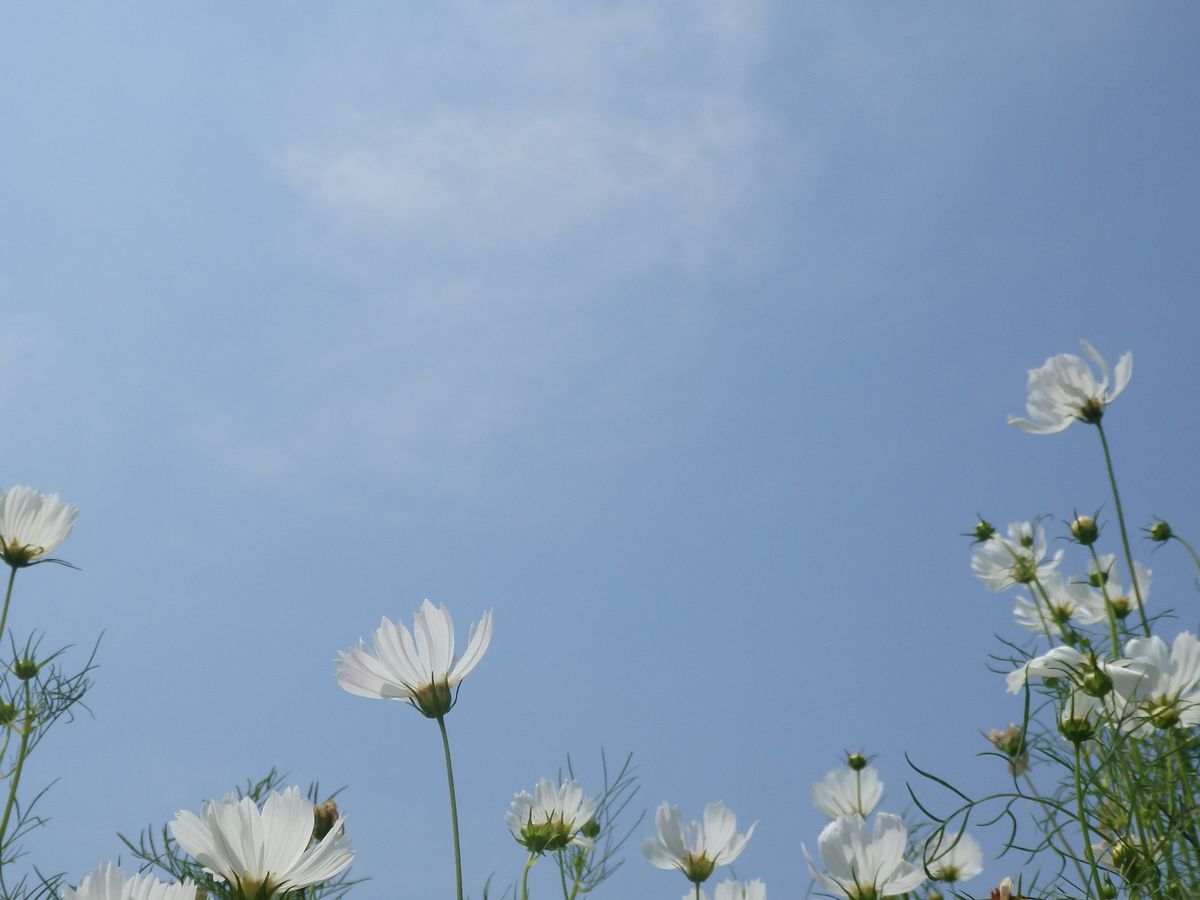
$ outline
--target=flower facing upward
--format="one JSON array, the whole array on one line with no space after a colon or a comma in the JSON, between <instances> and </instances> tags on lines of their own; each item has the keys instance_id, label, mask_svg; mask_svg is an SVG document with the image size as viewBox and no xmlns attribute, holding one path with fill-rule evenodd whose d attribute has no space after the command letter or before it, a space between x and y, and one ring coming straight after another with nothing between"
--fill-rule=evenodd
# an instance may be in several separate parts
<instances>
[{"instance_id":1,"label":"flower facing upward","mask_svg":"<svg viewBox=\"0 0 1200 900\"><path fill-rule=\"evenodd\" d=\"M507 825L516 840L534 854L560 851L569 845L590 846L592 842L580 832L595 816L597 805L595 798L585 796L580 785L575 780L569 780L557 787L546 777L538 781L533 795L523 791L516 795L506 816Z\"/></svg>"},{"instance_id":2,"label":"flower facing upward","mask_svg":"<svg viewBox=\"0 0 1200 900\"><path fill-rule=\"evenodd\" d=\"M882 796L883 784L876 771L868 766L858 770L842 767L832 770L820 781L813 784L811 790L811 799L815 808L832 819L849 815L867 816L875 809Z\"/></svg>"},{"instance_id":3,"label":"flower facing upward","mask_svg":"<svg viewBox=\"0 0 1200 900\"><path fill-rule=\"evenodd\" d=\"M961 832L954 834L943 834L932 836L926 841L924 851L926 869L935 880L946 883L964 882L981 874L983 867L981 847L975 839L967 834Z\"/></svg>"},{"instance_id":4,"label":"flower facing upward","mask_svg":"<svg viewBox=\"0 0 1200 900\"><path fill-rule=\"evenodd\" d=\"M316 821L313 804L302 796L296 787L289 787L284 793L272 792L260 809L251 798L227 796L224 800L206 802L199 816L188 810L179 811L170 825L171 833L182 848L217 877L235 886L243 900L260 900L323 882L338 875L351 864L353 857L341 817L317 843L312 843Z\"/></svg>"},{"instance_id":5,"label":"flower facing upward","mask_svg":"<svg viewBox=\"0 0 1200 900\"><path fill-rule=\"evenodd\" d=\"M1127 352L1120 357L1114 372L1115 377L1111 393L1109 389L1110 372L1105 361L1087 341L1081 341L1084 352L1099 370L1101 376L1098 381L1085 361L1070 353L1048 358L1041 368L1028 370L1026 407L1030 419L1009 416L1008 424L1030 433L1049 434L1060 432L1076 420L1098 425L1106 406L1124 390L1132 374L1132 354Z\"/></svg>"},{"instance_id":6,"label":"flower facing upward","mask_svg":"<svg viewBox=\"0 0 1200 900\"><path fill-rule=\"evenodd\" d=\"M647 839L642 846L643 854L653 866L664 870L679 869L692 883L699 884L708 878L716 866L732 863L742 853L757 824L753 823L745 834L736 833L736 815L721 802L706 804L702 824L694 821L685 826L678 807L668 803L661 804L656 813L657 838ZM688 846L688 835L692 836L691 847Z\"/></svg>"},{"instance_id":7,"label":"flower facing upward","mask_svg":"<svg viewBox=\"0 0 1200 900\"><path fill-rule=\"evenodd\" d=\"M907 830L901 817L888 813L877 813L872 834L868 834L866 820L857 815L838 818L825 827L818 838L818 849L827 871L819 872L814 866L805 846L803 850L810 872L817 881L830 891L853 900L873 900L907 893L925 881L924 871L904 859L907 837Z\"/></svg>"},{"instance_id":8,"label":"flower facing upward","mask_svg":"<svg viewBox=\"0 0 1200 900\"><path fill-rule=\"evenodd\" d=\"M109 863L100 867L82 879L77 888L64 887L62 900L196 900L196 887L192 882L176 883L162 882L147 874L127 875L119 868Z\"/></svg>"},{"instance_id":9,"label":"flower facing upward","mask_svg":"<svg viewBox=\"0 0 1200 900\"><path fill-rule=\"evenodd\" d=\"M14 568L28 566L44 560L68 537L78 514L78 509L62 502L56 493L45 496L28 486L16 486L0 494L0 558Z\"/></svg>"},{"instance_id":10,"label":"flower facing upward","mask_svg":"<svg viewBox=\"0 0 1200 900\"><path fill-rule=\"evenodd\" d=\"M492 632L491 612L485 612L480 622L471 626L466 649L462 656L456 659L453 625L449 614L444 607L436 607L426 599L415 616L412 635L404 626L383 618L374 636L373 652L369 652L361 641L357 647L340 653L335 677L345 691L359 696L408 702L429 718L439 718L451 709L456 699L455 688L480 661L489 644Z\"/></svg>"}]
</instances>

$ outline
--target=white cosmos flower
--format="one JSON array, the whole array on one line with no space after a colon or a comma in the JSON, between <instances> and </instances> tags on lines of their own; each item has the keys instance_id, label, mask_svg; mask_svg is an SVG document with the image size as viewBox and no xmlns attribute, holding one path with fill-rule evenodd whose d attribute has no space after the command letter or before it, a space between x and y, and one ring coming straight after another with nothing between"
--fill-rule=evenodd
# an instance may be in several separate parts
<instances>
[{"instance_id":1,"label":"white cosmos flower","mask_svg":"<svg viewBox=\"0 0 1200 900\"><path fill-rule=\"evenodd\" d=\"M1077 687L1098 691L1107 678L1111 683L1112 692L1121 700L1128 700L1136 696L1147 674L1148 663L1140 659L1121 659L1110 661L1091 654L1086 654L1070 646L1060 645L1040 656L1032 659L1006 676L1008 693L1019 693L1028 680L1034 677L1067 679Z\"/></svg>"},{"instance_id":2,"label":"white cosmos flower","mask_svg":"<svg viewBox=\"0 0 1200 900\"><path fill-rule=\"evenodd\" d=\"M217 877L235 885L244 897L271 896L321 883L338 875L350 865L354 854L344 833L344 819L340 816L321 840L313 845L315 817L313 804L300 794L296 787L289 787L282 794L273 791L260 809L250 797L227 796L223 801L206 801L200 815L181 809L170 824L171 833L182 848Z\"/></svg>"},{"instance_id":3,"label":"white cosmos flower","mask_svg":"<svg viewBox=\"0 0 1200 900\"><path fill-rule=\"evenodd\" d=\"M1122 392L1128 383L1132 372L1132 354L1127 352L1121 356L1115 368L1112 390L1108 390L1110 375L1106 362L1087 341L1080 341L1084 352L1100 371L1100 379L1096 378L1091 368L1080 358L1072 354L1062 354L1049 358L1040 368L1028 370L1026 409L1030 418L1009 417L1008 424L1030 433L1049 434L1060 432L1077 420L1095 424L1101 420L1104 408Z\"/></svg>"},{"instance_id":4,"label":"white cosmos flower","mask_svg":"<svg viewBox=\"0 0 1200 900\"><path fill-rule=\"evenodd\" d=\"M983 868L982 849L976 840L968 834L959 832L932 836L925 842L924 857L926 870L931 874L934 880L946 883L962 882L975 877L981 873Z\"/></svg>"},{"instance_id":5,"label":"white cosmos flower","mask_svg":"<svg viewBox=\"0 0 1200 900\"><path fill-rule=\"evenodd\" d=\"M816 869L806 847L802 847L811 874L824 888L852 900L871 900L908 893L926 880L921 868L905 861L904 854L907 843L907 830L900 816L882 812L875 815L873 834L869 834L866 820L857 815L838 818L827 825L818 837L818 849L827 871L821 872Z\"/></svg>"},{"instance_id":6,"label":"white cosmos flower","mask_svg":"<svg viewBox=\"0 0 1200 900\"><path fill-rule=\"evenodd\" d=\"M847 766L842 766L828 772L822 780L813 784L811 790L811 799L815 808L831 819L849 815L869 816L881 800L884 786L876 770L869 766L857 771Z\"/></svg>"},{"instance_id":7,"label":"white cosmos flower","mask_svg":"<svg viewBox=\"0 0 1200 900\"><path fill-rule=\"evenodd\" d=\"M765 883L761 880L757 879L746 883L729 880L723 881L716 886L714 894L714 900L766 900L766 890ZM682 900L694 900L695 892L689 892L683 896ZM699 894L701 900L708 900L708 894L700 889Z\"/></svg>"},{"instance_id":8,"label":"white cosmos flower","mask_svg":"<svg viewBox=\"0 0 1200 900\"><path fill-rule=\"evenodd\" d=\"M742 853L757 824L753 823L745 834L736 833L736 815L721 802L707 804L704 810L703 824L693 821L685 826L679 808L669 803L662 803L656 813L657 838L647 839L642 846L643 854L652 865L663 870L678 869L691 881L698 885L709 877L716 866L732 863Z\"/></svg>"},{"instance_id":9,"label":"white cosmos flower","mask_svg":"<svg viewBox=\"0 0 1200 900\"><path fill-rule=\"evenodd\" d=\"M579 832L596 814L597 799L584 795L581 785L570 779L557 787L548 777L538 780L533 796L523 791L516 795L506 816L506 822L515 839L534 854L559 851L572 844L589 847L592 841Z\"/></svg>"},{"instance_id":10,"label":"white cosmos flower","mask_svg":"<svg viewBox=\"0 0 1200 900\"><path fill-rule=\"evenodd\" d=\"M1170 651L1160 637L1137 637L1127 642L1125 650L1127 656L1148 662L1147 676L1138 693L1136 722L1138 726L1136 733L1142 736L1149 734L1154 728L1175 726L1194 727L1200 724L1200 641L1190 632L1182 632L1175 637Z\"/></svg>"},{"instance_id":11,"label":"white cosmos flower","mask_svg":"<svg viewBox=\"0 0 1200 900\"><path fill-rule=\"evenodd\" d=\"M1117 617L1123 619L1137 608L1137 597L1140 595L1144 609L1149 597L1153 572L1138 561L1133 562L1133 582L1127 591L1117 576L1116 556L1112 554L1101 554L1089 562L1089 575L1093 581L1102 585L1104 593L1112 604Z\"/></svg>"},{"instance_id":12,"label":"white cosmos flower","mask_svg":"<svg viewBox=\"0 0 1200 900\"><path fill-rule=\"evenodd\" d=\"M1063 551L1059 550L1047 560L1047 546L1044 529L1029 522L1017 522L1008 525L1006 538L994 536L978 545L972 554L971 566L976 575L993 592L1002 591L1016 584L1028 584L1035 580L1043 580L1058 566L1063 557Z\"/></svg>"},{"instance_id":13,"label":"white cosmos flower","mask_svg":"<svg viewBox=\"0 0 1200 900\"><path fill-rule=\"evenodd\" d=\"M168 883L160 881L148 874L136 874L128 877L119 867L106 863L84 877L76 888L64 887L61 900L196 900L196 885L188 880L183 883Z\"/></svg>"},{"instance_id":14,"label":"white cosmos flower","mask_svg":"<svg viewBox=\"0 0 1200 900\"><path fill-rule=\"evenodd\" d=\"M1043 633L1048 630L1053 635L1061 634L1063 625L1070 621L1083 625L1093 625L1103 623L1108 619L1103 596L1085 581L1067 581L1059 571L1049 573L1040 583L1049 599L1049 610L1039 594L1017 596L1014 605L1014 616L1018 624L1032 631Z\"/></svg>"},{"instance_id":15,"label":"white cosmos flower","mask_svg":"<svg viewBox=\"0 0 1200 900\"><path fill-rule=\"evenodd\" d=\"M408 702L430 718L440 718L455 704L457 685L480 661L489 644L492 633L492 614L485 612L480 622L471 626L466 649L456 660L453 624L448 611L425 600L415 616L412 635L404 626L383 618L375 633L373 651L368 651L361 640L356 648L339 653L335 678L345 691L359 696Z\"/></svg>"},{"instance_id":16,"label":"white cosmos flower","mask_svg":"<svg viewBox=\"0 0 1200 900\"><path fill-rule=\"evenodd\" d=\"M62 502L57 494L42 495L29 486L15 486L0 494L0 559L15 568L30 565L46 559L69 535L78 514L78 509Z\"/></svg>"}]
</instances>

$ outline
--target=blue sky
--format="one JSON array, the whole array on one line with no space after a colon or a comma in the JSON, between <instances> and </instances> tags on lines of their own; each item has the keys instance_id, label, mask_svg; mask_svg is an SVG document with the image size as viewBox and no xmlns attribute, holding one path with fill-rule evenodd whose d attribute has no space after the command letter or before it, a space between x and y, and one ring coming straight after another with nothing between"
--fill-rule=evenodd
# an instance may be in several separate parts
<instances>
[{"instance_id":1,"label":"blue sky","mask_svg":"<svg viewBox=\"0 0 1200 900\"><path fill-rule=\"evenodd\" d=\"M1049 439L1008 430L1005 415L1023 411L1025 370L1089 338L1107 358L1134 351L1134 380L1107 420L1133 523L1161 514L1196 535L1195 413L1200 137L1193 7L1122 4L452 3L366 4L47 4L4 11L0 158L0 367L6 423L1 482L59 492L83 511L63 554L83 571L37 568L20 576L14 627L85 647L103 630L91 717L55 732L31 763L30 784L62 776L44 804L54 821L29 844L32 862L77 877L118 852L115 831L134 832L277 765L298 780L349 785L343 796L365 897L446 895L451 883L448 829L437 729L407 708L346 696L331 679L333 657L387 617L408 619L425 596L450 608L460 628L494 608L495 641L447 722L458 760L468 884L516 875L522 860L502 821L509 799L563 762L636 752L645 808L670 799L692 815L717 798L760 827L737 868L785 897L808 887L799 842L813 845L821 824L807 790L849 748L878 753L892 811L906 807L904 753L973 787L996 784L978 733L1020 715L985 662L997 631L1011 636L1010 603L972 581L964 532L979 513L999 522L1098 507L1107 499L1096 437L1079 427ZM1181 559L1154 557L1155 595L1196 628L1196 588ZM679 897L684 880L646 866L635 845L610 895Z\"/></svg>"}]
</instances>

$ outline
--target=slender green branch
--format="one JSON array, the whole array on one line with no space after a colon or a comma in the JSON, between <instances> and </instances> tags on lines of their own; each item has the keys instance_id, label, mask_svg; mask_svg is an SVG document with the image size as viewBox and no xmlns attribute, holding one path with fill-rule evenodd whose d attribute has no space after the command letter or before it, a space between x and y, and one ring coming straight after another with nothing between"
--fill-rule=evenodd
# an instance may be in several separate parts
<instances>
[{"instance_id":1,"label":"slender green branch","mask_svg":"<svg viewBox=\"0 0 1200 900\"><path fill-rule=\"evenodd\" d=\"M34 712L29 681L24 684L25 714L15 767L11 779L2 819L0 819L0 866L2 864L8 825L15 803L24 763L28 755L30 738L34 729Z\"/></svg>"},{"instance_id":2,"label":"slender green branch","mask_svg":"<svg viewBox=\"0 0 1200 900\"><path fill-rule=\"evenodd\" d=\"M525 864L522 875L521 884L521 900L528 900L528 876L529 872L536 860L536 854L530 853L529 857Z\"/></svg>"},{"instance_id":3,"label":"slender green branch","mask_svg":"<svg viewBox=\"0 0 1200 900\"><path fill-rule=\"evenodd\" d=\"M17 567L13 565L10 569L2 612L0 612L0 641L3 641L10 604Z\"/></svg>"},{"instance_id":4,"label":"slender green branch","mask_svg":"<svg viewBox=\"0 0 1200 900\"><path fill-rule=\"evenodd\" d=\"M1105 458L1106 466L1114 499L1127 567L1128 574L1133 586L1133 590L1136 600L1140 619L1146 636L1150 636L1151 632L1149 622L1145 614L1140 586L1136 577L1126 524L1114 471L1110 450L1102 423L1098 421L1096 427L1101 440Z\"/></svg>"},{"instance_id":5,"label":"slender green branch","mask_svg":"<svg viewBox=\"0 0 1200 900\"><path fill-rule=\"evenodd\" d=\"M1185 539L1176 534L1172 534L1171 538L1181 543L1186 548L1198 570L1200 570L1200 557L1190 543Z\"/></svg>"},{"instance_id":6,"label":"slender green branch","mask_svg":"<svg viewBox=\"0 0 1200 900\"><path fill-rule=\"evenodd\" d=\"M1097 888L1101 885L1091 840L1085 809L1084 798L1080 773L1081 769L1081 742L1075 741L1074 746L1074 755L1075 759L1074 768L1075 789L1078 811L1078 819L1082 835L1082 839L1086 858L1090 868L1092 877L1092 885Z\"/></svg>"},{"instance_id":7,"label":"slender green branch","mask_svg":"<svg viewBox=\"0 0 1200 900\"><path fill-rule=\"evenodd\" d=\"M1113 659L1120 658L1120 646L1118 628L1114 607L1110 597L1106 577L1100 577L1100 583L1109 625L1112 647ZM1097 573L1101 573L1102 576L1107 574L1101 572L1098 554L1093 543L1088 547L1095 565Z\"/></svg>"},{"instance_id":8,"label":"slender green branch","mask_svg":"<svg viewBox=\"0 0 1200 900\"><path fill-rule=\"evenodd\" d=\"M464 895L463 890L460 839L455 787L449 742L443 716L438 716L437 720L442 738L448 783L452 826L456 881L457 900L463 900Z\"/></svg>"}]
</instances>

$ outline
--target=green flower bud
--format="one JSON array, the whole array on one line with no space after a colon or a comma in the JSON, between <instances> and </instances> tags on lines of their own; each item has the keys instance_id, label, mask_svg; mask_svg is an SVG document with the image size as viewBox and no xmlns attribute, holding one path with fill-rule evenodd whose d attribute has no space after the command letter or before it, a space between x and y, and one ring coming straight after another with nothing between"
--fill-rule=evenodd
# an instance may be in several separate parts
<instances>
[{"instance_id":1,"label":"green flower bud","mask_svg":"<svg viewBox=\"0 0 1200 900\"><path fill-rule=\"evenodd\" d=\"M995 535L995 528L991 523L984 519L980 519L973 528L971 534L976 542L985 542L990 539Z\"/></svg>"},{"instance_id":2,"label":"green flower bud","mask_svg":"<svg viewBox=\"0 0 1200 900\"><path fill-rule=\"evenodd\" d=\"M591 819L580 828L580 834L589 839L595 839L600 834L601 828L600 824L596 819Z\"/></svg>"},{"instance_id":3,"label":"green flower bud","mask_svg":"<svg viewBox=\"0 0 1200 900\"><path fill-rule=\"evenodd\" d=\"M1173 535L1172 529L1166 521L1160 520L1154 523L1149 530L1149 536L1152 541L1161 542L1169 541Z\"/></svg>"},{"instance_id":4,"label":"green flower bud","mask_svg":"<svg viewBox=\"0 0 1200 900\"><path fill-rule=\"evenodd\" d=\"M1078 745L1094 737L1096 730L1094 724L1085 717L1076 716L1062 719L1059 724L1060 733L1069 741Z\"/></svg>"},{"instance_id":5,"label":"green flower bud","mask_svg":"<svg viewBox=\"0 0 1200 900\"><path fill-rule=\"evenodd\" d=\"M1122 840L1114 844L1111 851L1112 860L1115 868L1128 882L1139 882L1147 873L1147 860L1138 847L1127 840Z\"/></svg>"},{"instance_id":6,"label":"green flower bud","mask_svg":"<svg viewBox=\"0 0 1200 900\"><path fill-rule=\"evenodd\" d=\"M16 709L12 704L5 701L0 701L0 727L7 726L15 720L16 716Z\"/></svg>"},{"instance_id":7,"label":"green flower bud","mask_svg":"<svg viewBox=\"0 0 1200 900\"><path fill-rule=\"evenodd\" d=\"M1089 546L1099 538L1099 529L1092 517L1084 515L1076 518L1069 528L1072 536L1080 545Z\"/></svg>"},{"instance_id":8,"label":"green flower bud","mask_svg":"<svg viewBox=\"0 0 1200 900\"><path fill-rule=\"evenodd\" d=\"M868 761L861 753L850 753L847 758L847 764L853 771L860 771L868 765Z\"/></svg>"},{"instance_id":9,"label":"green flower bud","mask_svg":"<svg viewBox=\"0 0 1200 900\"><path fill-rule=\"evenodd\" d=\"M1110 877L1106 876L1098 889L1098 895L1101 900L1114 900L1118 893L1117 888Z\"/></svg>"},{"instance_id":10,"label":"green flower bud","mask_svg":"<svg viewBox=\"0 0 1200 900\"><path fill-rule=\"evenodd\" d=\"M1099 698L1108 694L1113 688L1112 679L1108 674L1097 667L1094 661L1088 668L1084 670L1080 680L1080 689L1088 695Z\"/></svg>"},{"instance_id":11,"label":"green flower bud","mask_svg":"<svg viewBox=\"0 0 1200 900\"><path fill-rule=\"evenodd\" d=\"M27 681L35 677L38 673L40 666L33 659L25 658L18 661L15 665L13 670L15 675L22 681Z\"/></svg>"},{"instance_id":12,"label":"green flower bud","mask_svg":"<svg viewBox=\"0 0 1200 900\"><path fill-rule=\"evenodd\" d=\"M1024 548L1028 549L1033 547L1034 543L1034 537L1032 533L1027 534L1023 534L1020 539L1020 545Z\"/></svg>"},{"instance_id":13,"label":"green flower bud","mask_svg":"<svg viewBox=\"0 0 1200 900\"><path fill-rule=\"evenodd\" d=\"M324 838L335 825L339 817L339 812L335 802L331 799L314 807L314 818L313 839L319 841Z\"/></svg>"},{"instance_id":14,"label":"green flower bud","mask_svg":"<svg viewBox=\"0 0 1200 900\"><path fill-rule=\"evenodd\" d=\"M1172 728L1180 722L1180 714L1175 705L1169 702L1166 698L1162 698L1159 702L1149 707L1147 711L1150 722L1157 728L1165 730Z\"/></svg>"}]
</instances>

